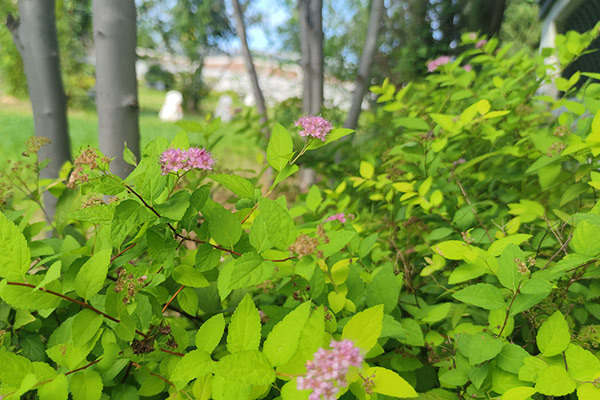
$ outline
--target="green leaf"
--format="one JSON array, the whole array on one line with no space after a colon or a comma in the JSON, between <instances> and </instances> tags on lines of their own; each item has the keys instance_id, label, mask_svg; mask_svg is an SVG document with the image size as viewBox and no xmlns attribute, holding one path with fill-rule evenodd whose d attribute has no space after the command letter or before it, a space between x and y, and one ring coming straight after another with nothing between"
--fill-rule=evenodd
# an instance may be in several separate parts
<instances>
[{"instance_id":1,"label":"green leaf","mask_svg":"<svg viewBox=\"0 0 600 400\"><path fill-rule=\"evenodd\" d=\"M103 321L103 316L96 313L88 309L84 309L75 315L72 326L72 339L74 344L84 344L93 338L102 325Z\"/></svg>"},{"instance_id":2,"label":"green leaf","mask_svg":"<svg viewBox=\"0 0 600 400\"><path fill-rule=\"evenodd\" d=\"M516 293L519 287L520 283L524 278L517 264L525 262L525 256L523 251L517 246L513 244L509 244L504 250L498 261L498 266L497 275L500 282L503 286L509 289L514 293Z\"/></svg>"},{"instance_id":3,"label":"green leaf","mask_svg":"<svg viewBox=\"0 0 600 400\"><path fill-rule=\"evenodd\" d=\"M576 253L593 257L597 256L600 252L600 241L595 239L600 236L600 226L591 223L587 221L582 221L577 224L572 239L569 244L570 246Z\"/></svg>"},{"instance_id":4,"label":"green leaf","mask_svg":"<svg viewBox=\"0 0 600 400\"><path fill-rule=\"evenodd\" d=\"M208 219L208 223L209 231L213 239L218 243L228 248L232 248L237 243L241 236L242 232L240 221L229 211L221 207L214 210L210 215Z\"/></svg>"},{"instance_id":5,"label":"green leaf","mask_svg":"<svg viewBox=\"0 0 600 400\"><path fill-rule=\"evenodd\" d=\"M186 286L197 288L209 286L209 283L202 273L194 267L187 265L180 265L174 269L172 276L175 281L176 282Z\"/></svg>"},{"instance_id":6,"label":"green leaf","mask_svg":"<svg viewBox=\"0 0 600 400\"><path fill-rule=\"evenodd\" d=\"M394 120L395 125L413 130L426 131L430 130L429 126L423 119L416 117L399 117Z\"/></svg>"},{"instance_id":7,"label":"green leaf","mask_svg":"<svg viewBox=\"0 0 600 400\"><path fill-rule=\"evenodd\" d=\"M578 381L594 381L600 372L600 360L591 352L582 348L582 347L572 344L570 344L565 352L566 364L568 367L568 372L571 378Z\"/></svg>"},{"instance_id":8,"label":"green leaf","mask_svg":"<svg viewBox=\"0 0 600 400\"><path fill-rule=\"evenodd\" d=\"M244 254L236 260L231 275L229 283L231 289L237 289L256 285L263 282L271 277L275 268L273 262L265 260L255 252L244 253Z\"/></svg>"},{"instance_id":9,"label":"green leaf","mask_svg":"<svg viewBox=\"0 0 600 400\"><path fill-rule=\"evenodd\" d=\"M261 331L260 316L250 294L246 294L242 301L240 302L232 316L228 331L227 342L227 348L231 353L244 350L257 350L259 346L261 335Z\"/></svg>"},{"instance_id":10,"label":"green leaf","mask_svg":"<svg viewBox=\"0 0 600 400\"><path fill-rule=\"evenodd\" d=\"M384 307L383 305L376 305L378 306L371 307L354 315L343 328L342 337L353 341L355 346L359 347L365 353L369 351L376 343L381 333Z\"/></svg>"},{"instance_id":11,"label":"green leaf","mask_svg":"<svg viewBox=\"0 0 600 400\"><path fill-rule=\"evenodd\" d=\"M213 174L208 177L224 186L230 190L239 197L243 198L254 199L254 187L252 183L247 179L237 175L229 174Z\"/></svg>"},{"instance_id":12,"label":"green leaf","mask_svg":"<svg viewBox=\"0 0 600 400\"><path fill-rule=\"evenodd\" d=\"M40 287L44 287L48 284L55 281L60 277L62 265L62 263L59 259L59 261L54 262L49 268L44 276L43 280L37 285L35 289L39 289Z\"/></svg>"},{"instance_id":13,"label":"green leaf","mask_svg":"<svg viewBox=\"0 0 600 400\"><path fill-rule=\"evenodd\" d=\"M292 157L293 147L293 143L289 133L281 124L276 124L271 133L271 136L267 148L267 161L271 167L280 172L288 163Z\"/></svg>"},{"instance_id":14,"label":"green leaf","mask_svg":"<svg viewBox=\"0 0 600 400\"><path fill-rule=\"evenodd\" d=\"M277 367L287 362L293 355L298 347L300 336L309 316L311 304L310 302L305 302L288 314L279 322L275 326L269 334L266 339L263 346L263 351L273 366Z\"/></svg>"},{"instance_id":15,"label":"green leaf","mask_svg":"<svg viewBox=\"0 0 600 400\"><path fill-rule=\"evenodd\" d=\"M578 386L577 391L578 400L597 400L600 396L600 390L594 384L590 383L586 383Z\"/></svg>"},{"instance_id":16,"label":"green leaf","mask_svg":"<svg viewBox=\"0 0 600 400\"><path fill-rule=\"evenodd\" d=\"M296 173L299 169L298 165L295 164L291 165L288 164L280 171L279 172L276 176L273 183L269 189L269 190L273 190L278 184L290 176Z\"/></svg>"},{"instance_id":17,"label":"green leaf","mask_svg":"<svg viewBox=\"0 0 600 400\"><path fill-rule=\"evenodd\" d=\"M216 267L220 261L221 251L216 249L209 243L206 243L199 246L196 253L195 262L197 270L201 272L210 270Z\"/></svg>"},{"instance_id":18,"label":"green leaf","mask_svg":"<svg viewBox=\"0 0 600 400\"><path fill-rule=\"evenodd\" d=\"M560 311L556 311L553 315L550 316L546 322L544 322L538 331L536 339L537 339L537 345L543 355L547 357L553 356L561 353L566 349L570 342L570 335L567 323Z\"/></svg>"},{"instance_id":19,"label":"green leaf","mask_svg":"<svg viewBox=\"0 0 600 400\"><path fill-rule=\"evenodd\" d=\"M380 268L375 274L367 288L366 295L366 301L368 306L372 307L383 303L385 313L391 313L397 305L400 292L400 288L397 282L391 265L387 265Z\"/></svg>"},{"instance_id":20,"label":"green leaf","mask_svg":"<svg viewBox=\"0 0 600 400\"><path fill-rule=\"evenodd\" d=\"M102 393L103 385L101 376L95 371L91 369L84 369L73 374L70 383L70 390L74 400L100 400Z\"/></svg>"},{"instance_id":21,"label":"green leaf","mask_svg":"<svg viewBox=\"0 0 600 400\"><path fill-rule=\"evenodd\" d=\"M456 240L451 240L443 242L437 244L432 247L432 250L447 259L454 260L462 260L465 256L470 250L469 246L464 242Z\"/></svg>"},{"instance_id":22,"label":"green leaf","mask_svg":"<svg viewBox=\"0 0 600 400\"><path fill-rule=\"evenodd\" d=\"M511 343L505 343L500 353L496 359L497 366L508 372L518 374L519 370L523 364L523 360L529 356L529 353L521 347L515 344Z\"/></svg>"},{"instance_id":23,"label":"green leaf","mask_svg":"<svg viewBox=\"0 0 600 400\"><path fill-rule=\"evenodd\" d=\"M224 332L225 326L225 322L223 314L218 314L205 321L197 331L195 339L195 344L198 350L203 350L209 354L212 353L220 342Z\"/></svg>"},{"instance_id":24,"label":"green leaf","mask_svg":"<svg viewBox=\"0 0 600 400\"><path fill-rule=\"evenodd\" d=\"M352 231L342 230L337 231L329 232L328 233L329 242L318 246L318 249L323 250L323 257L328 257L333 255L337 253L345 247L354 237L356 233Z\"/></svg>"},{"instance_id":25,"label":"green leaf","mask_svg":"<svg viewBox=\"0 0 600 400\"><path fill-rule=\"evenodd\" d=\"M326 137L324 142L320 140L316 139L312 139L308 145L307 150L312 150L323 146L337 140L354 132L354 130L346 128L333 128Z\"/></svg>"},{"instance_id":26,"label":"green leaf","mask_svg":"<svg viewBox=\"0 0 600 400\"><path fill-rule=\"evenodd\" d=\"M116 208L110 225L111 233L111 243L116 247L120 247L126 237L133 233L139 225L155 218L145 207L135 200L127 199L118 204Z\"/></svg>"},{"instance_id":27,"label":"green leaf","mask_svg":"<svg viewBox=\"0 0 600 400\"><path fill-rule=\"evenodd\" d=\"M14 223L7 219L5 215L0 212L0 276L9 280L21 281L25 281L25 274L28 270L30 265L30 251L25 238L21 232Z\"/></svg>"},{"instance_id":28,"label":"green leaf","mask_svg":"<svg viewBox=\"0 0 600 400\"><path fill-rule=\"evenodd\" d=\"M68 383L67 379L64 374L60 374L53 378L53 380L38 387L37 389L39 400L67 400L68 396Z\"/></svg>"},{"instance_id":29,"label":"green leaf","mask_svg":"<svg viewBox=\"0 0 600 400\"><path fill-rule=\"evenodd\" d=\"M12 385L19 384L25 377L29 373L33 372L33 367L30 360L22 356L13 353L9 353L3 349L0 352L0 365L3 365L0 369L0 382L1 382L7 385Z\"/></svg>"},{"instance_id":30,"label":"green leaf","mask_svg":"<svg viewBox=\"0 0 600 400\"><path fill-rule=\"evenodd\" d=\"M30 311L49 310L57 307L62 299L57 296L37 290L33 291L28 287L9 285L6 279L0 282L0 297L5 302L14 308L18 309L22 309ZM56 291L60 291L61 285L57 281L50 284L48 289ZM42 277L37 277L34 275L28 277L28 281L32 284L40 282Z\"/></svg>"},{"instance_id":31,"label":"green leaf","mask_svg":"<svg viewBox=\"0 0 600 400\"><path fill-rule=\"evenodd\" d=\"M167 185L167 176L162 174L159 161L159 155L158 154L142 158L138 165L131 174L127 177L126 182L131 185L132 183L138 193L151 205L153 205L154 201L165 189ZM151 142L146 147L150 146Z\"/></svg>"},{"instance_id":32,"label":"green leaf","mask_svg":"<svg viewBox=\"0 0 600 400\"><path fill-rule=\"evenodd\" d=\"M547 396L564 396L576 390L576 383L569 376L563 367L552 365L550 365L539 374L535 387L536 391Z\"/></svg>"},{"instance_id":33,"label":"green leaf","mask_svg":"<svg viewBox=\"0 0 600 400\"><path fill-rule=\"evenodd\" d=\"M260 213L254 222L250 232L250 242L257 250L266 248L266 242L281 250L286 251L295 239L296 235L296 231L294 223L287 210L277 202L266 198L261 198L259 204L259 209Z\"/></svg>"},{"instance_id":34,"label":"green leaf","mask_svg":"<svg viewBox=\"0 0 600 400\"><path fill-rule=\"evenodd\" d=\"M512 244L514 245L518 245L525 241L530 239L533 235L525 234L516 234L508 236L499 239L493 242L488 249L488 254L494 257L500 256L506 247Z\"/></svg>"},{"instance_id":35,"label":"green leaf","mask_svg":"<svg viewBox=\"0 0 600 400\"><path fill-rule=\"evenodd\" d=\"M265 355L257 350L242 350L225 356L216 363L214 370L215 375L230 380L253 385L270 385L275 379L275 371Z\"/></svg>"},{"instance_id":36,"label":"green leaf","mask_svg":"<svg viewBox=\"0 0 600 400\"><path fill-rule=\"evenodd\" d=\"M536 391L534 388L525 386L518 386L510 389L502 395L501 400L526 400L530 398Z\"/></svg>"},{"instance_id":37,"label":"green leaf","mask_svg":"<svg viewBox=\"0 0 600 400\"><path fill-rule=\"evenodd\" d=\"M130 165L135 166L137 165L136 157L132 151L127 146L127 142L125 142L124 145L123 158L126 163Z\"/></svg>"},{"instance_id":38,"label":"green leaf","mask_svg":"<svg viewBox=\"0 0 600 400\"><path fill-rule=\"evenodd\" d=\"M361 161L359 171L361 176L366 179L370 179L373 177L374 173L374 166L370 163L366 161Z\"/></svg>"},{"instance_id":39,"label":"green leaf","mask_svg":"<svg viewBox=\"0 0 600 400\"><path fill-rule=\"evenodd\" d=\"M484 283L479 283L474 285L468 286L456 292L452 296L459 301L489 310L494 310L502 308L506 306L503 295L498 288L490 284Z\"/></svg>"},{"instance_id":40,"label":"green leaf","mask_svg":"<svg viewBox=\"0 0 600 400\"><path fill-rule=\"evenodd\" d=\"M494 337L487 333L481 332L473 335L461 334L458 340L458 348L461 353L468 358L471 365L476 365L496 357L501 351L503 347L503 341Z\"/></svg>"},{"instance_id":41,"label":"green leaf","mask_svg":"<svg viewBox=\"0 0 600 400\"><path fill-rule=\"evenodd\" d=\"M253 385L224 378L220 376L214 376L211 381L211 395L214 400L246 400L251 398Z\"/></svg>"},{"instance_id":42,"label":"green leaf","mask_svg":"<svg viewBox=\"0 0 600 400\"><path fill-rule=\"evenodd\" d=\"M318 206L321 204L322 200L322 196L318 186L314 185L313 184L310 188L306 198L306 204L307 208L313 212L315 212Z\"/></svg>"},{"instance_id":43,"label":"green leaf","mask_svg":"<svg viewBox=\"0 0 600 400\"><path fill-rule=\"evenodd\" d=\"M375 375L372 379L373 383L373 392L389 396L404 398L409 398L418 397L418 395L412 386L403 378L393 371L382 367L372 367L365 371L365 376L370 376Z\"/></svg>"},{"instance_id":44,"label":"green leaf","mask_svg":"<svg viewBox=\"0 0 600 400\"><path fill-rule=\"evenodd\" d=\"M186 354L179 360L171 373L171 380L184 383L184 384L192 380L208 374L212 372L213 363L214 363L207 352L202 350L193 350Z\"/></svg>"},{"instance_id":45,"label":"green leaf","mask_svg":"<svg viewBox=\"0 0 600 400\"><path fill-rule=\"evenodd\" d=\"M103 287L107 274L111 256L111 249L105 249L94 254L81 268L77 274L74 285L76 293L82 298L89 299L96 295L100 290Z\"/></svg>"},{"instance_id":46,"label":"green leaf","mask_svg":"<svg viewBox=\"0 0 600 400\"><path fill-rule=\"evenodd\" d=\"M179 294L177 298L177 302L182 309L184 311L191 315L195 316L197 314L199 301L198 296L195 290L191 288L185 287Z\"/></svg>"},{"instance_id":47,"label":"green leaf","mask_svg":"<svg viewBox=\"0 0 600 400\"><path fill-rule=\"evenodd\" d=\"M186 191L177 191L168 199L166 203L160 204L155 205L154 207L159 214L164 218L174 221L178 221L182 220L190 204L190 194Z\"/></svg>"}]
</instances>

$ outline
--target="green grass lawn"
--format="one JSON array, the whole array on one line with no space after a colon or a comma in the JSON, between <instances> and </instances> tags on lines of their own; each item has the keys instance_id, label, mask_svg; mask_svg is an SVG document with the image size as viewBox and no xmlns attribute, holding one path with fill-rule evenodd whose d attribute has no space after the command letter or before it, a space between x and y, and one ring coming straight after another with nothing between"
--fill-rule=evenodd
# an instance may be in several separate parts
<instances>
[{"instance_id":1,"label":"green grass lawn","mask_svg":"<svg viewBox=\"0 0 600 400\"><path fill-rule=\"evenodd\" d=\"M0 163L4 164L9 160L15 160L25 149L25 140L34 133L33 117L30 104L27 98L12 104L0 104ZM160 91L140 87L139 93L140 107L140 131L142 147L156 137L161 136L171 140L181 129L173 123L166 123L159 120L158 113L164 99L165 93ZM228 130L225 125L221 130L224 134L223 138L214 149L210 149L218 160L228 160L225 167L229 168L233 165L246 168L253 164L258 148L250 132L239 134L234 129ZM69 131L71 139L72 152L75 156L81 147L89 145L98 147L98 138L97 115L95 110L69 110ZM205 117L201 115L187 113L184 120L202 122ZM230 157L236 158L235 162L231 163ZM194 143L194 138L191 134L190 141Z\"/></svg>"}]
</instances>

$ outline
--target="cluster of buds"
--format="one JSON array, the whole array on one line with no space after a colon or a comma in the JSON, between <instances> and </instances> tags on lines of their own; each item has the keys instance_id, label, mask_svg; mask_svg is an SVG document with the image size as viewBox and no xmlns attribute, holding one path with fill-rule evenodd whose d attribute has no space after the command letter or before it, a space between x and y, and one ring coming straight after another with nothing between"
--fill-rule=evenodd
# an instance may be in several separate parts
<instances>
[{"instance_id":1,"label":"cluster of buds","mask_svg":"<svg viewBox=\"0 0 600 400\"><path fill-rule=\"evenodd\" d=\"M294 300L301 302L303 302L309 300L310 298L309 292L311 288L309 285L308 285L303 288L297 289L299 290L294 291L292 295ZM298 287L298 284L294 281L293 286L294 288Z\"/></svg>"},{"instance_id":2,"label":"cluster of buds","mask_svg":"<svg viewBox=\"0 0 600 400\"><path fill-rule=\"evenodd\" d=\"M68 180L67 187L72 189L76 188L77 183L85 183L89 181L89 175L84 173L84 166L88 166L91 170L95 170L98 166L99 158L95 150L90 147L84 149L74 161L74 168ZM104 156L100 161L107 164L110 162L110 159Z\"/></svg>"},{"instance_id":3,"label":"cluster of buds","mask_svg":"<svg viewBox=\"0 0 600 400\"><path fill-rule=\"evenodd\" d=\"M319 116L303 116L296 121L295 124L296 127L301 127L301 130L299 131L299 135L305 137L310 136L322 140L323 142L326 140L326 136L333 128L332 124L325 119Z\"/></svg>"},{"instance_id":4,"label":"cluster of buds","mask_svg":"<svg viewBox=\"0 0 600 400\"><path fill-rule=\"evenodd\" d=\"M332 340L330 343L331 350L326 350L320 347L314 355L313 360L307 361L306 365L307 371L306 375L297 378L297 386L298 390L313 390L309 396L309 400L334 400L341 387L347 387L346 375L350 366L360 367L364 357L360 353L359 348L355 347L353 342L349 340L336 341Z\"/></svg>"},{"instance_id":5,"label":"cluster of buds","mask_svg":"<svg viewBox=\"0 0 600 400\"><path fill-rule=\"evenodd\" d=\"M472 244L474 241L475 240L471 237L470 232L461 232L462 237L464 242L468 244Z\"/></svg>"},{"instance_id":6,"label":"cluster of buds","mask_svg":"<svg viewBox=\"0 0 600 400\"><path fill-rule=\"evenodd\" d=\"M160 325L157 327L156 332L154 332L155 326L151 325L149 333L145 338L132 341L131 346L134 354L140 355L149 353L154 351L154 343L156 339L162 336L168 336L166 343L166 345L172 348L176 348L177 345L171 332L171 326L167 323L163 325L164 321L161 321Z\"/></svg>"},{"instance_id":7,"label":"cluster of buds","mask_svg":"<svg viewBox=\"0 0 600 400\"><path fill-rule=\"evenodd\" d=\"M512 261L517 265L517 269L518 268L520 273L523 275L527 274L529 271L529 269L526 263L519 258L516 258Z\"/></svg>"},{"instance_id":8,"label":"cluster of buds","mask_svg":"<svg viewBox=\"0 0 600 400\"><path fill-rule=\"evenodd\" d=\"M162 174L166 175L170 173L177 173L181 171L187 172L193 169L207 170L211 170L214 164L214 160L210 152L203 148L192 147L187 150L183 150L178 148L172 148L165 151L161 154L160 159Z\"/></svg>"},{"instance_id":9,"label":"cluster of buds","mask_svg":"<svg viewBox=\"0 0 600 400\"><path fill-rule=\"evenodd\" d=\"M480 49L487 44L488 41L484 39L481 39L483 40L479 40L476 44L475 47L478 49Z\"/></svg>"},{"instance_id":10,"label":"cluster of buds","mask_svg":"<svg viewBox=\"0 0 600 400\"><path fill-rule=\"evenodd\" d=\"M567 136L571 134L571 132L567 126L563 125L559 125L555 130L553 133L554 136L561 137Z\"/></svg>"},{"instance_id":11,"label":"cluster of buds","mask_svg":"<svg viewBox=\"0 0 600 400\"><path fill-rule=\"evenodd\" d=\"M549 148L547 154L548 157L552 157L555 155L559 155L566 147L565 143L559 142L554 142Z\"/></svg>"},{"instance_id":12,"label":"cluster of buds","mask_svg":"<svg viewBox=\"0 0 600 400\"><path fill-rule=\"evenodd\" d=\"M256 285L257 289L260 289L264 292L262 293L268 294L272 292L275 287L275 283L271 280L265 280L260 284Z\"/></svg>"},{"instance_id":13,"label":"cluster of buds","mask_svg":"<svg viewBox=\"0 0 600 400\"><path fill-rule=\"evenodd\" d=\"M105 204L101 197L91 195L88 198L84 200L81 206L82 209L96 206L100 205Z\"/></svg>"},{"instance_id":14,"label":"cluster of buds","mask_svg":"<svg viewBox=\"0 0 600 400\"><path fill-rule=\"evenodd\" d=\"M301 257L314 254L316 249L319 244L319 240L310 236L305 234L300 234L297 238L295 242L289 248L290 251L297 254Z\"/></svg>"},{"instance_id":15,"label":"cluster of buds","mask_svg":"<svg viewBox=\"0 0 600 400\"><path fill-rule=\"evenodd\" d=\"M42 147L52 142L49 138L33 136L28 138L25 143L28 150L22 153L23 157L27 157L32 154L36 154Z\"/></svg>"},{"instance_id":16,"label":"cluster of buds","mask_svg":"<svg viewBox=\"0 0 600 400\"><path fill-rule=\"evenodd\" d=\"M128 273L122 266L117 269L117 279L115 283L114 291L119 293L126 289L127 291L123 299L123 304L130 304L132 300L144 284L147 279L146 275L140 276L142 277L135 278L132 273Z\"/></svg>"}]
</instances>

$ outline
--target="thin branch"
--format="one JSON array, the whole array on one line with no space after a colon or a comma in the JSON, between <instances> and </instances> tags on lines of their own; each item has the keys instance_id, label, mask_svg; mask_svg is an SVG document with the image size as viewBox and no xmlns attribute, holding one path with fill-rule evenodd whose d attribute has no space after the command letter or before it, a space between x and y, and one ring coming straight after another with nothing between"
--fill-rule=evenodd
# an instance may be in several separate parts
<instances>
[{"instance_id":1,"label":"thin branch","mask_svg":"<svg viewBox=\"0 0 600 400\"><path fill-rule=\"evenodd\" d=\"M61 298L68 301L72 302L90 310L116 323L120 323L120 320L105 313L97 309L89 304L54 291L44 288L39 288L38 290ZM36 286L31 284L18 282L12 282L8 281L7 285L27 287L36 288ZM136 329L135 332L141 336L146 337L144 333Z\"/></svg>"},{"instance_id":2,"label":"thin branch","mask_svg":"<svg viewBox=\"0 0 600 400\"><path fill-rule=\"evenodd\" d=\"M565 251L566 254L566 250L565 250L573 236L573 233L571 233L567 239L558 250L558 251L554 253L544 266L541 268L542 270L548 267L549 264L557 257L560 252Z\"/></svg>"},{"instance_id":3,"label":"thin branch","mask_svg":"<svg viewBox=\"0 0 600 400\"><path fill-rule=\"evenodd\" d=\"M185 286L186 285L181 285L177 291L175 293L166 303L162 309L163 314L164 313L171 303L177 296Z\"/></svg>"},{"instance_id":4,"label":"thin branch","mask_svg":"<svg viewBox=\"0 0 600 400\"><path fill-rule=\"evenodd\" d=\"M111 257L110 261L111 263L117 258L123 254L127 251L134 247L137 243L134 243L129 246L121 251L117 254L115 256Z\"/></svg>"},{"instance_id":5,"label":"thin branch","mask_svg":"<svg viewBox=\"0 0 600 400\"><path fill-rule=\"evenodd\" d=\"M477 220L479 224L483 229L485 231L486 235L490 242L493 242L493 238L491 236L489 232L478 215L476 210L474 206L472 204L464 188L455 173L454 168L450 171L453 177L457 183L461 191L463 196L470 207L472 211L473 214Z\"/></svg>"}]
</instances>

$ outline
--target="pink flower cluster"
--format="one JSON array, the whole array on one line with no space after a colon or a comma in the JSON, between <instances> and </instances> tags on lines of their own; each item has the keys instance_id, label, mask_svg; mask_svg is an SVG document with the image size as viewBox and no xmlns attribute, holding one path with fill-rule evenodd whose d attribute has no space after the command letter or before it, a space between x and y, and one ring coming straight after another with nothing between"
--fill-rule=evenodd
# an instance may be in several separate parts
<instances>
[{"instance_id":1,"label":"pink flower cluster","mask_svg":"<svg viewBox=\"0 0 600 400\"><path fill-rule=\"evenodd\" d=\"M162 174L166 175L171 172L175 173L179 171L188 171L195 168L205 170L212 170L214 162L211 153L203 148L192 147L187 150L176 149L172 148L165 151L161 154L160 159Z\"/></svg>"},{"instance_id":2,"label":"pink flower cluster","mask_svg":"<svg viewBox=\"0 0 600 400\"><path fill-rule=\"evenodd\" d=\"M307 372L305 376L297 378L297 386L298 390L313 390L309 396L309 400L335 400L340 387L347 387L346 375L350 366L360 367L363 359L358 348L354 346L353 342L349 340L343 340L339 342L332 340L330 344L332 350L327 350L320 348L314 355L314 359L306 363Z\"/></svg>"},{"instance_id":3,"label":"pink flower cluster","mask_svg":"<svg viewBox=\"0 0 600 400\"><path fill-rule=\"evenodd\" d=\"M488 41L484 39L481 40L480 40L476 43L475 47L478 49L482 48L482 47L486 45Z\"/></svg>"},{"instance_id":4,"label":"pink flower cluster","mask_svg":"<svg viewBox=\"0 0 600 400\"><path fill-rule=\"evenodd\" d=\"M463 66L463 69L468 72L472 71L472 66L469 64L467 64Z\"/></svg>"},{"instance_id":5,"label":"pink flower cluster","mask_svg":"<svg viewBox=\"0 0 600 400\"><path fill-rule=\"evenodd\" d=\"M439 66L443 65L448 64L451 60L450 56L441 56L436 59L428 62L427 67L429 72L434 72Z\"/></svg>"},{"instance_id":6,"label":"pink flower cluster","mask_svg":"<svg viewBox=\"0 0 600 400\"><path fill-rule=\"evenodd\" d=\"M299 133L299 135L304 137L309 136L320 139L324 142L326 136L333 128L332 124L325 119L319 116L303 116L296 121L295 124L296 127L300 126L302 129Z\"/></svg>"},{"instance_id":7,"label":"pink flower cluster","mask_svg":"<svg viewBox=\"0 0 600 400\"><path fill-rule=\"evenodd\" d=\"M339 214L335 214L328 217L325 221L326 222L337 220L342 223L344 223L346 222L346 218L344 213L337 213Z\"/></svg>"}]
</instances>

